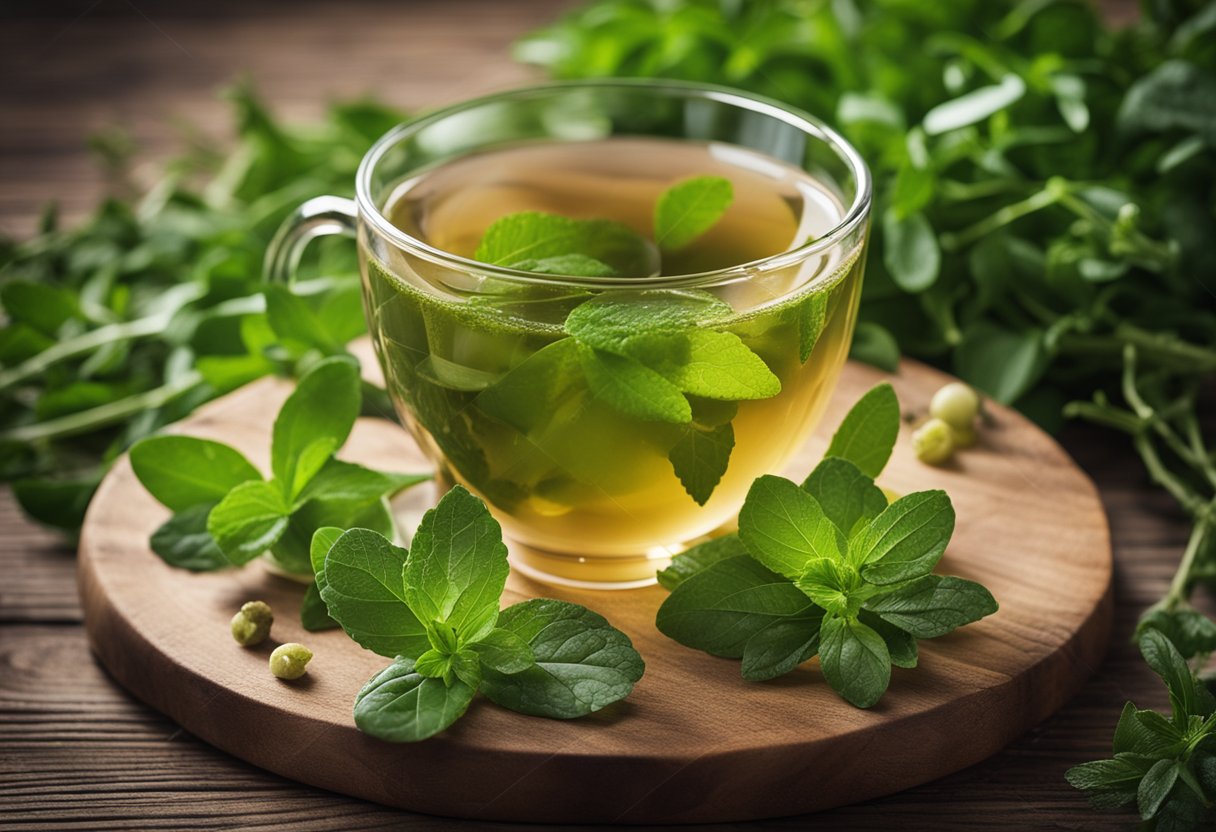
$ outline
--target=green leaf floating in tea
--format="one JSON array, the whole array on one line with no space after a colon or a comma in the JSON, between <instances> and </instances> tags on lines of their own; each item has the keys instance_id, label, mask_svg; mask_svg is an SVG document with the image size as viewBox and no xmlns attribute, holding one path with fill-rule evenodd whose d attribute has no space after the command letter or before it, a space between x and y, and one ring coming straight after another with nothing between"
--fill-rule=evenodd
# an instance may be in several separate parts
<instances>
[{"instance_id":1,"label":"green leaf floating in tea","mask_svg":"<svg viewBox=\"0 0 1216 832\"><path fill-rule=\"evenodd\" d=\"M859 707L870 707L880 699L890 683L892 666L914 667L917 661L916 639L938 637L995 612L998 606L987 589L971 581L931 574L954 530L954 513L948 497L939 490L911 494L890 504L873 480L888 460L899 429L899 408L890 384L871 389L852 409L833 438L827 456L801 486L780 477L764 476L755 481L739 516L739 533L710 541L679 555L658 581L673 592L660 608L655 622L661 632L687 646L721 656L741 659L744 679L761 680L785 674L818 653L824 678L844 699Z\"/></svg>"},{"instance_id":2,"label":"green leaf floating in tea","mask_svg":"<svg viewBox=\"0 0 1216 832\"><path fill-rule=\"evenodd\" d=\"M498 610L508 571L507 553L498 524L480 500L458 485L424 516L410 551L393 545L387 538L365 529L318 529L312 553L319 593L329 615L359 644L395 662L372 677L356 695L354 721L366 733L393 742L420 741L441 732L462 716L478 689L498 705L526 714L561 719L581 717L626 697L643 673L645 665L627 637L594 612L571 602L535 599Z\"/></svg>"}]
</instances>

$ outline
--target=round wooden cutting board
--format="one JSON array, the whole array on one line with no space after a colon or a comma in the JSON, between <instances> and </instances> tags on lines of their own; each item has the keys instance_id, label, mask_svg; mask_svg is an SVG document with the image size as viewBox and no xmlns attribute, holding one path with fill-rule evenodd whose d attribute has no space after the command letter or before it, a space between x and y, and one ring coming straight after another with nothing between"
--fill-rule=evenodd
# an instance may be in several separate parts
<instances>
[{"instance_id":1,"label":"round wooden cutting board","mask_svg":"<svg viewBox=\"0 0 1216 832\"><path fill-rule=\"evenodd\" d=\"M584 719L563 722L517 715L479 698L455 727L424 743L396 746L359 733L350 716L355 692L388 660L361 649L340 631L305 633L296 618L303 587L254 564L245 569L198 575L168 567L149 550L146 540L167 514L139 485L124 457L107 476L89 510L80 545L80 585L92 648L119 683L195 735L247 761L299 781L397 807L459 817L541 822L689 823L740 820L802 813L885 795L979 762L1055 711L1096 667L1106 649L1111 613L1111 556L1106 519L1094 486L1052 439L1010 410L991 406L994 423L947 468L931 468L914 460L907 426L881 484L899 493L929 488L948 489L957 511L957 531L938 571L982 581L1002 604L998 614L950 635L923 643L919 668L894 671L890 688L878 706L866 711L851 708L827 687L814 661L768 684L742 681L738 662L714 658L670 641L654 629L655 612L667 593L660 588L602 592L553 588L511 575L503 605L539 595L576 601L598 611L627 633L647 662L646 674L627 700ZM266 470L271 419L291 388L282 381L262 380L202 409L179 427L184 432L229 442ZM404 432L388 422L360 420L344 453L347 459L397 471L426 470L424 458ZM785 474L800 481L818 459L848 406L884 375L868 367L848 365L821 428ZM243 601L267 600L277 613L271 640L255 649L241 649L228 635L228 621ZM893 381L905 411L922 410L947 376L907 361ZM279 681L266 670L269 650L284 641L303 641L316 652L306 677L292 684ZM435 498L419 488L413 500Z\"/></svg>"}]
</instances>

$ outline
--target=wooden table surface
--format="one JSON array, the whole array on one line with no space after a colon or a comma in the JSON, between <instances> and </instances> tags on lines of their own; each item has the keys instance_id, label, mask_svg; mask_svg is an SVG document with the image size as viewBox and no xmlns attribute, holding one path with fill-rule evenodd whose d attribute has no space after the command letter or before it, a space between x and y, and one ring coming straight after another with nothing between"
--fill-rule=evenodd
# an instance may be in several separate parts
<instances>
[{"instance_id":1,"label":"wooden table surface","mask_svg":"<svg viewBox=\"0 0 1216 832\"><path fill-rule=\"evenodd\" d=\"M86 153L87 134L112 123L129 128L149 161L170 154L176 140L174 119L188 119L222 136L228 112L213 90L246 69L280 114L308 119L329 99L368 91L408 109L437 104L526 81L532 73L510 62L507 46L516 35L550 19L569 1L451 0L431 3L297 0L290 4L254 4L215 0L204 7L137 0L81 0L59 3L21 0L0 9L0 227L10 236L30 234L43 201L57 198L68 220L86 213L105 186ZM310 788L261 771L197 741L117 687L91 658L81 623L72 550L54 535L23 521L8 492L0 492L0 753L0 829L238 828L463 830L520 828L412 815ZM814 816L723 827L731 829L948 830L1133 829L1133 817L1096 812L1062 778L1068 766L1109 753L1111 735L1124 701L1164 709L1165 693L1128 641L1139 612L1165 592L1189 528L1168 497L1151 486L1122 438L1076 426L1065 433L1063 443L1098 483L1110 517L1115 549L1116 623L1109 654L1080 695L1055 716L991 759L966 771L891 797Z\"/></svg>"}]
</instances>

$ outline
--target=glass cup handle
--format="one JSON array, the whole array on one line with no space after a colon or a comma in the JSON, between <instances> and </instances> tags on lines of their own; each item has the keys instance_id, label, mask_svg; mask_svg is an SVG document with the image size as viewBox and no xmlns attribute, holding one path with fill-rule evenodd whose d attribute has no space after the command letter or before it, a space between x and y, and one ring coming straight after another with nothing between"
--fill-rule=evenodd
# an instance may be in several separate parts
<instances>
[{"instance_id":1,"label":"glass cup handle","mask_svg":"<svg viewBox=\"0 0 1216 832\"><path fill-rule=\"evenodd\" d=\"M283 222L268 247L264 263L264 274L269 283L291 284L305 248L312 240L322 236L339 235L355 238L357 230L357 210L355 200L329 195L311 198L301 204L292 215Z\"/></svg>"}]
</instances>

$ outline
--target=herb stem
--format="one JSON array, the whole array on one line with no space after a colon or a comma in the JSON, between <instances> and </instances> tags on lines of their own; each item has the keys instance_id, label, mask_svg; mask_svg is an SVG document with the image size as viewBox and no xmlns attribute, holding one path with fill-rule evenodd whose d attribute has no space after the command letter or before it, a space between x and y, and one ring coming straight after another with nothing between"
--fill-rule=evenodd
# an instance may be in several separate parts
<instances>
[{"instance_id":1,"label":"herb stem","mask_svg":"<svg viewBox=\"0 0 1216 832\"><path fill-rule=\"evenodd\" d=\"M1191 572L1198 553L1201 549L1209 529L1209 520L1205 517L1197 521L1192 529L1187 545L1178 568L1173 577L1167 594L1161 605L1166 611L1173 611L1180 605L1186 602L1189 592Z\"/></svg>"},{"instance_id":2,"label":"herb stem","mask_svg":"<svg viewBox=\"0 0 1216 832\"><path fill-rule=\"evenodd\" d=\"M46 421L22 426L0 433L0 441L29 442L54 439L76 435L114 424L143 411L160 407L198 385L202 380L201 374L193 370L175 381L162 386L87 410Z\"/></svg>"},{"instance_id":3,"label":"herb stem","mask_svg":"<svg viewBox=\"0 0 1216 832\"><path fill-rule=\"evenodd\" d=\"M942 233L941 246L948 251L957 251L1023 217L1058 203L1066 191L1066 182L1054 179L1049 181L1045 187L1024 200L1003 207L984 219L956 233Z\"/></svg>"}]
</instances>

